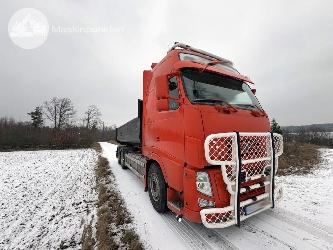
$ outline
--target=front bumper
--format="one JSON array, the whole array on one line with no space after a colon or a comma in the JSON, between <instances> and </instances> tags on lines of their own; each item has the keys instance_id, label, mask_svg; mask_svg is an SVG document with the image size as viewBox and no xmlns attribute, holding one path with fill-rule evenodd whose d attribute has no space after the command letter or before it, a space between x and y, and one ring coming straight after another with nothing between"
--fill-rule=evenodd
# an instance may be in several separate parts
<instances>
[{"instance_id":1,"label":"front bumper","mask_svg":"<svg viewBox=\"0 0 333 250\"><path fill-rule=\"evenodd\" d=\"M234 206L229 206L222 208L212 208L204 209L200 211L201 220L205 227L210 228L223 228L238 224L235 217L235 211ZM272 207L272 203L270 201L268 192L263 194L256 197L256 201L253 201L253 199L250 199L240 202L240 222L252 216L262 212ZM282 198L283 192L282 187L275 187L275 202L277 203ZM255 204L259 204L256 209L250 213L246 213L246 207L248 207Z\"/></svg>"}]
</instances>

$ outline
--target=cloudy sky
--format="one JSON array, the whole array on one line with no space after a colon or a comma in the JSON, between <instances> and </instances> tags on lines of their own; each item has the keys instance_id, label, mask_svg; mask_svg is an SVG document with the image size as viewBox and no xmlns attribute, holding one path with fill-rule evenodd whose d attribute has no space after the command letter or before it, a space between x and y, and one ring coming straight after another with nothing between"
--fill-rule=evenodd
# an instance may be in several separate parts
<instances>
[{"instance_id":1,"label":"cloudy sky","mask_svg":"<svg viewBox=\"0 0 333 250\"><path fill-rule=\"evenodd\" d=\"M54 96L71 98L76 107L79 118L89 104L95 104L99 107L107 124L120 124L136 116L136 100L142 96L142 70L149 69L152 62L158 62L165 54L174 41L180 41L211 52L232 60L240 72L250 77L257 84L257 95L264 108L283 125L291 125L333 122L332 108L333 100L333 1L220 1L169 1L91 0L73 0L33 1L1 0L0 8L0 116L9 116L21 120L28 120L27 112ZM31 50L25 50L13 44L8 34L8 24L12 15L21 8L34 8L40 10L47 17L50 28L48 39L41 47ZM108 27L108 32L55 32L52 27L70 28L75 27L91 28Z\"/></svg>"}]
</instances>

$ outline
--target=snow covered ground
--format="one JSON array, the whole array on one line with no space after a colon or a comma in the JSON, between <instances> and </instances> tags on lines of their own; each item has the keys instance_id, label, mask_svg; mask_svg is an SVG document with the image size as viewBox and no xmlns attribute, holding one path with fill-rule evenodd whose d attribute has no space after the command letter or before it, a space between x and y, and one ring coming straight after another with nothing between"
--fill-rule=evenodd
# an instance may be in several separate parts
<instances>
[{"instance_id":1,"label":"snow covered ground","mask_svg":"<svg viewBox=\"0 0 333 250\"><path fill-rule=\"evenodd\" d=\"M173 214L159 215L152 207L149 200L148 194L143 191L143 186L136 176L128 170L124 171L119 166L115 157L116 146L108 143L101 143L105 157L109 160L111 169L115 175L118 187L130 212L134 215L134 219L141 239L148 249L333 249L333 227L332 223L333 207L332 202L333 196L331 191L333 186L333 150L322 149L322 155L327 159L326 163L318 167L314 174L303 176L295 176L281 177L277 180L282 183L284 188L284 197L274 210L266 211L243 222L240 228L234 227L214 230L206 228L202 225L183 220L181 223L177 222Z\"/></svg>"},{"instance_id":2,"label":"snow covered ground","mask_svg":"<svg viewBox=\"0 0 333 250\"><path fill-rule=\"evenodd\" d=\"M283 183L284 191L284 198L279 206L285 209L312 219L328 226L333 227L333 149L320 149L322 158L324 159L323 163L318 166L314 171L314 173L303 176L285 176L277 178L279 182Z\"/></svg>"},{"instance_id":3,"label":"snow covered ground","mask_svg":"<svg viewBox=\"0 0 333 250\"><path fill-rule=\"evenodd\" d=\"M175 216L171 213L160 215L152 207L147 193L143 191L143 186L136 176L128 170L123 170L117 163L115 156L116 146L108 143L101 143L104 154L109 160L111 169L116 177L116 183L122 195L129 210L134 217L135 224L142 241L148 249L333 249L333 195L331 191L333 187L333 150L322 149L321 154L327 160L311 174L303 176L287 176L278 178L278 182L282 183L284 188L284 197L274 210L267 211L251 218L244 222L240 228L234 227L214 230L208 229L201 225L184 220L180 223L176 221ZM94 168L97 158L97 153L93 150L68 150L46 151L28 151L0 153L0 249L55 249L60 248L79 249L84 224L94 223L94 216L96 212L95 204L97 197L95 190Z\"/></svg>"},{"instance_id":4,"label":"snow covered ground","mask_svg":"<svg viewBox=\"0 0 333 250\"><path fill-rule=\"evenodd\" d=\"M94 168L98 157L94 150L46 150L44 151L24 151L0 153L0 249L57 249L61 248L79 249L83 227L91 222L95 213L95 204L97 197L95 190Z\"/></svg>"}]
</instances>

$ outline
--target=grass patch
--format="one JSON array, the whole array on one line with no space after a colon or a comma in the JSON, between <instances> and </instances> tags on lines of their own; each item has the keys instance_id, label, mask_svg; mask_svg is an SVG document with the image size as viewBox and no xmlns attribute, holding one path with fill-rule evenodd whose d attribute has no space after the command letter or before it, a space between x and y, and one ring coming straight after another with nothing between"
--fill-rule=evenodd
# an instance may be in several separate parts
<instances>
[{"instance_id":1,"label":"grass patch","mask_svg":"<svg viewBox=\"0 0 333 250\"><path fill-rule=\"evenodd\" d=\"M95 247L102 250L111 249L127 249L140 250L144 248L139 238L134 229L132 222L132 216L128 211L122 198L115 184L115 178L113 174L110 170L108 160L100 155L99 154L98 162L95 170L96 178L96 184L98 193L97 212L96 235L97 242L95 243ZM101 154L102 150L99 144L94 144L93 148ZM86 232L87 238L89 239L89 232ZM88 240L86 245L90 245Z\"/></svg>"},{"instance_id":2,"label":"grass patch","mask_svg":"<svg viewBox=\"0 0 333 250\"><path fill-rule=\"evenodd\" d=\"M99 143L98 142L94 142L91 147L91 148L95 150L99 153L102 153L102 149Z\"/></svg>"},{"instance_id":3,"label":"grass patch","mask_svg":"<svg viewBox=\"0 0 333 250\"><path fill-rule=\"evenodd\" d=\"M129 229L131 230L125 230L125 231L122 238L121 237L122 242L123 242L129 246L129 248L134 250L138 250L142 249L142 246L139 240L139 238L138 236L133 229Z\"/></svg>"},{"instance_id":4,"label":"grass patch","mask_svg":"<svg viewBox=\"0 0 333 250\"><path fill-rule=\"evenodd\" d=\"M293 174L302 175L310 173L321 161L320 153L318 149L321 147L311 144L303 143L295 141L285 141L284 144L284 152L280 158L279 156L279 162L278 175L288 175Z\"/></svg>"},{"instance_id":5,"label":"grass patch","mask_svg":"<svg viewBox=\"0 0 333 250\"><path fill-rule=\"evenodd\" d=\"M84 228L81 241L82 241L82 250L88 250L93 249L93 247L95 244L95 239L93 237L92 233L92 229L91 225L85 225Z\"/></svg>"}]
</instances>

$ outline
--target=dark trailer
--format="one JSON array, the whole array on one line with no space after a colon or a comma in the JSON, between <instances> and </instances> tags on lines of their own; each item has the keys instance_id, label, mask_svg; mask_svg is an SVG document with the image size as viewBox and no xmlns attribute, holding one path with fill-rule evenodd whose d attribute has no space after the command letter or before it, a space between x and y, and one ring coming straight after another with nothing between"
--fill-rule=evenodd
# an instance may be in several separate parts
<instances>
[{"instance_id":1,"label":"dark trailer","mask_svg":"<svg viewBox=\"0 0 333 250\"><path fill-rule=\"evenodd\" d=\"M138 117L137 117L133 119L116 129L116 141L121 144L124 145L139 147L141 146L141 134L142 114L142 100L139 99L138 102Z\"/></svg>"}]
</instances>

